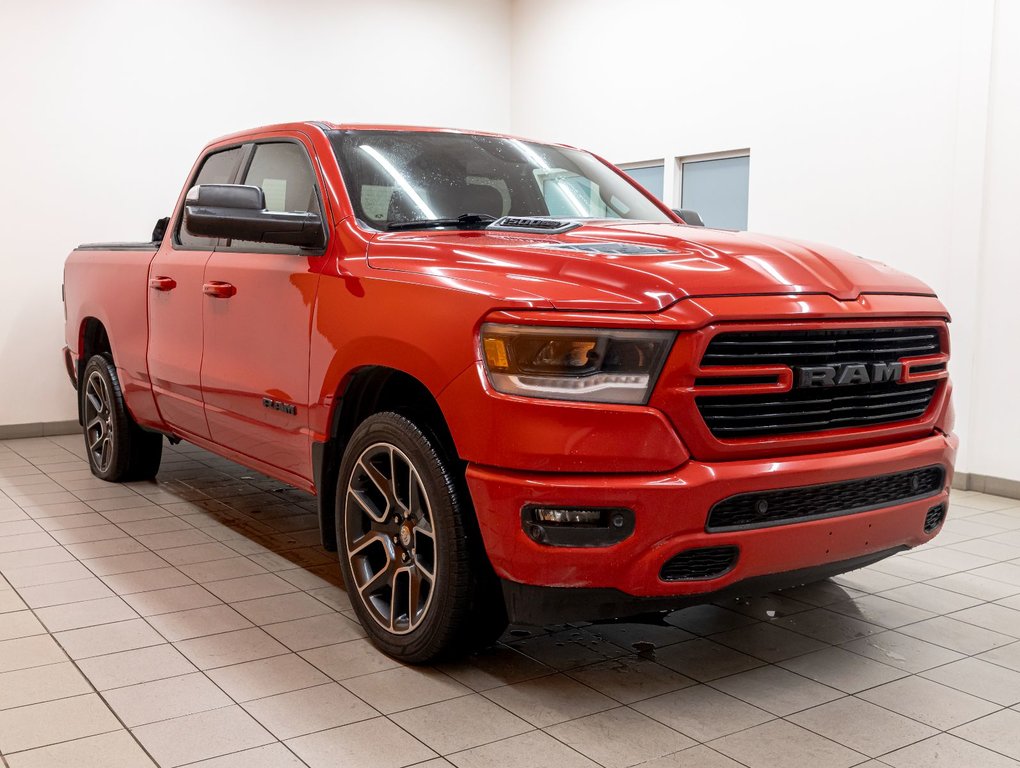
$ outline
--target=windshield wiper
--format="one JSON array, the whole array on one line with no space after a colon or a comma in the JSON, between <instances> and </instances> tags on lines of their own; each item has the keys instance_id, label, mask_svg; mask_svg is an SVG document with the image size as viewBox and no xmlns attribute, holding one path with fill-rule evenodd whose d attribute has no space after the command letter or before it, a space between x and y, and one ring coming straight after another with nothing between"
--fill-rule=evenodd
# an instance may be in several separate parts
<instances>
[{"instance_id":1,"label":"windshield wiper","mask_svg":"<svg viewBox=\"0 0 1020 768\"><path fill-rule=\"evenodd\" d=\"M453 218L445 218L423 219L390 223L387 227L387 231L393 231L419 229L427 229L445 227L454 227L458 229L471 229L482 228L495 221L496 217L486 214L466 213Z\"/></svg>"}]
</instances>

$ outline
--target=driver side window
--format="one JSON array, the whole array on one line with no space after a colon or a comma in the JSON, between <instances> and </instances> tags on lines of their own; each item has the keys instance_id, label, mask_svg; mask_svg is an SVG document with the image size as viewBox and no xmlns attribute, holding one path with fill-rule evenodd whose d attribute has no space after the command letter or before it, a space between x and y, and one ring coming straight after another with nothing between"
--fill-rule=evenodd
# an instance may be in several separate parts
<instances>
[{"instance_id":1,"label":"driver side window","mask_svg":"<svg viewBox=\"0 0 1020 768\"><path fill-rule=\"evenodd\" d=\"M254 144L252 158L240 184L260 187L264 193L267 210L277 212L309 212L321 215L321 207L316 180L308 153L302 145L294 142L274 142ZM238 240L229 242L229 250L284 252L300 252L296 246L274 245Z\"/></svg>"},{"instance_id":2,"label":"driver side window","mask_svg":"<svg viewBox=\"0 0 1020 768\"><path fill-rule=\"evenodd\" d=\"M306 152L303 147L295 143L266 143L256 145L253 157L242 184L262 187L265 194L267 209L271 211L306 212L321 214L313 171Z\"/></svg>"}]
</instances>

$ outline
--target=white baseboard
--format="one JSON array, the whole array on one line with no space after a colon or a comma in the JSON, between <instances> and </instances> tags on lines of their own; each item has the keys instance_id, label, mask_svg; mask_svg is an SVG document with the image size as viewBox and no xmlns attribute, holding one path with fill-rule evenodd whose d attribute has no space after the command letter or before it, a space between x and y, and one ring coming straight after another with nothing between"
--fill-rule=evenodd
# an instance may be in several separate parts
<instances>
[{"instance_id":1,"label":"white baseboard","mask_svg":"<svg viewBox=\"0 0 1020 768\"><path fill-rule=\"evenodd\" d=\"M76 420L5 425L0 425L0 440L75 434L81 432L81 427Z\"/></svg>"}]
</instances>

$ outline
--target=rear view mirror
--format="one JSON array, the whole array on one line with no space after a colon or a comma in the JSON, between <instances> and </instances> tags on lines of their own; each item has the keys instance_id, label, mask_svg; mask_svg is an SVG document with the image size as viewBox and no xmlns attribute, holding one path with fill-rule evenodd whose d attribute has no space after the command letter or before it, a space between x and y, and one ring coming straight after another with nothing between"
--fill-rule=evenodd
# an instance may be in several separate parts
<instances>
[{"instance_id":1,"label":"rear view mirror","mask_svg":"<svg viewBox=\"0 0 1020 768\"><path fill-rule=\"evenodd\" d=\"M190 234L196 236L314 247L324 245L324 230L320 215L310 212L283 212L266 210L265 194L259 186L224 184L205 184L192 187L186 196L184 218L185 229Z\"/></svg>"},{"instance_id":2,"label":"rear view mirror","mask_svg":"<svg viewBox=\"0 0 1020 768\"><path fill-rule=\"evenodd\" d=\"M705 225L700 215L696 211L688 209L672 209L675 214L687 225L694 226L704 227Z\"/></svg>"}]
</instances>

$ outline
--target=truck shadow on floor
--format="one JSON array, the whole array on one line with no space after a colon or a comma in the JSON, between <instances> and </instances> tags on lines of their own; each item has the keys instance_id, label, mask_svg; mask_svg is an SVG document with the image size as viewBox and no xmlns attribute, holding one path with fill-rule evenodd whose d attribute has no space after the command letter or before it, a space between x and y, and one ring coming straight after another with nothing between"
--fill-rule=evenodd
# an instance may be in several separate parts
<instances>
[{"instance_id":1,"label":"truck shadow on floor","mask_svg":"<svg viewBox=\"0 0 1020 768\"><path fill-rule=\"evenodd\" d=\"M864 593L830 580L760 597L730 599L686 609L594 623L580 622L542 627L511 626L499 642L559 670L635 654L703 680L757 666L764 660L775 661L870 635L875 629L852 611L818 613L822 606L855 606L850 600ZM245 556L267 571L284 575L288 581L356 621L343 584L336 554L322 549L315 497L196 447L182 444L165 447L163 463L156 481L127 484L234 553ZM681 646L685 652L679 659L676 653Z\"/></svg>"}]
</instances>

